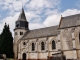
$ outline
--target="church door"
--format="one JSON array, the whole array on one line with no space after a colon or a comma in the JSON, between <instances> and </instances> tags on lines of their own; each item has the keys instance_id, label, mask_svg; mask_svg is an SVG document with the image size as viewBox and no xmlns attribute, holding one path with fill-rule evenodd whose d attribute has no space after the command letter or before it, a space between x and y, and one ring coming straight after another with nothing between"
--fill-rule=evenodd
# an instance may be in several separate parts
<instances>
[{"instance_id":1,"label":"church door","mask_svg":"<svg viewBox=\"0 0 80 60\"><path fill-rule=\"evenodd\" d=\"M26 53L23 53L23 60L26 60Z\"/></svg>"}]
</instances>

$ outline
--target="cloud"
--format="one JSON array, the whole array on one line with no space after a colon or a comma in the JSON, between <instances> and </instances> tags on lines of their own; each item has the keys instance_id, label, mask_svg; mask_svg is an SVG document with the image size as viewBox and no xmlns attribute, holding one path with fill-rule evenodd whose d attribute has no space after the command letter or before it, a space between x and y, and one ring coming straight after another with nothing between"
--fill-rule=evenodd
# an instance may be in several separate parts
<instances>
[{"instance_id":1,"label":"cloud","mask_svg":"<svg viewBox=\"0 0 80 60\"><path fill-rule=\"evenodd\" d=\"M26 17L28 21L32 20L34 18L41 17L34 12L30 11L27 12L25 12Z\"/></svg>"},{"instance_id":2,"label":"cloud","mask_svg":"<svg viewBox=\"0 0 80 60\"><path fill-rule=\"evenodd\" d=\"M60 15L56 14L57 15L52 15L47 17L45 21L42 23L46 26L51 26L58 25L58 24L60 20Z\"/></svg>"},{"instance_id":3,"label":"cloud","mask_svg":"<svg viewBox=\"0 0 80 60\"><path fill-rule=\"evenodd\" d=\"M46 17L44 21L41 23L40 20L41 19L33 20L34 22L30 22L31 21L32 21L33 18L39 17L40 19L40 16L35 14L36 13L30 12L25 12L28 22L29 21L30 24L29 25L30 29L35 29L44 27L58 25L59 23L61 14L63 16L67 16L80 13L80 10L74 9L69 9L63 12L58 12L54 14L52 14ZM2 30L3 26L4 26L5 22L9 24L12 32L15 27L15 21L18 19L20 12L17 13L16 12L14 16L9 16L5 18L2 20L1 21L0 28L1 26L0 30Z\"/></svg>"},{"instance_id":4,"label":"cloud","mask_svg":"<svg viewBox=\"0 0 80 60\"><path fill-rule=\"evenodd\" d=\"M18 19L19 13L18 13L13 16L9 16L5 18L2 20L1 19L0 30L1 33L5 23L5 21L8 25L9 23L10 29L10 30L14 36L14 31L13 33L15 25L15 21Z\"/></svg>"},{"instance_id":5,"label":"cloud","mask_svg":"<svg viewBox=\"0 0 80 60\"><path fill-rule=\"evenodd\" d=\"M17 10L18 13L21 9L23 4L23 6L30 0L3 0L1 1L0 2L0 8L5 11L9 11L8 14L9 15L14 15Z\"/></svg>"},{"instance_id":6,"label":"cloud","mask_svg":"<svg viewBox=\"0 0 80 60\"><path fill-rule=\"evenodd\" d=\"M63 17L71 15L78 14L80 13L80 10L74 9L68 9L63 12L59 12L59 11L54 14L48 16L43 23L45 26L51 26L58 25L60 21L61 16L62 14L62 18Z\"/></svg>"},{"instance_id":7,"label":"cloud","mask_svg":"<svg viewBox=\"0 0 80 60\"><path fill-rule=\"evenodd\" d=\"M2 6L2 9L7 10L9 10L10 11L8 16L7 16L1 20L0 26L0 28L1 26L0 31L2 31L3 27L5 23L5 22L9 24L10 25L10 29L12 33L14 33L13 30L15 27L15 21L18 19L22 5L22 2L25 7L25 11L26 17L29 22L29 28L30 30L35 29L46 27L51 26L58 25L59 24L61 15L64 17L65 16L67 16L75 14L80 13L80 10L76 9L68 9L62 12L59 11L59 7L60 9L59 5L61 0L5 0L3 1L4 0L0 1L0 6Z\"/></svg>"},{"instance_id":8,"label":"cloud","mask_svg":"<svg viewBox=\"0 0 80 60\"><path fill-rule=\"evenodd\" d=\"M60 0L31 0L29 4L26 6L30 8L28 9L32 9L39 10L41 9L41 10L45 8L55 8L60 2Z\"/></svg>"},{"instance_id":9,"label":"cloud","mask_svg":"<svg viewBox=\"0 0 80 60\"><path fill-rule=\"evenodd\" d=\"M16 22L19 16L20 12L16 12L18 13L15 13L15 15L9 16L0 21L0 32L1 32L6 21L7 24L9 24L11 32L14 34L13 29L14 31L15 26L15 22ZM39 17L38 15L37 15L32 12L25 12L26 17L29 22L30 22L30 20L34 18ZM38 27L41 25L37 24L36 24ZM35 24L29 23L34 26ZM35 29L33 27L30 29ZM35 28L37 28L36 26Z\"/></svg>"},{"instance_id":10,"label":"cloud","mask_svg":"<svg viewBox=\"0 0 80 60\"><path fill-rule=\"evenodd\" d=\"M58 9L50 10L52 9L47 9L46 8L44 16L45 15L49 15L56 14L60 13L58 12L59 10Z\"/></svg>"},{"instance_id":11,"label":"cloud","mask_svg":"<svg viewBox=\"0 0 80 60\"><path fill-rule=\"evenodd\" d=\"M63 16L67 16L71 15L78 14L80 13L80 10L76 9L68 9L62 13L60 14Z\"/></svg>"},{"instance_id":12,"label":"cloud","mask_svg":"<svg viewBox=\"0 0 80 60\"><path fill-rule=\"evenodd\" d=\"M52 8L56 8L57 9L59 8L59 5L61 0L2 0L0 2L1 9L3 9L3 10L9 10L10 11L9 14L14 14L17 10L19 12L22 7L22 3L25 8L27 11L34 11L36 13L40 14L41 13L45 11L45 9L50 9L51 8L52 9ZM36 12L35 11L36 11Z\"/></svg>"},{"instance_id":13,"label":"cloud","mask_svg":"<svg viewBox=\"0 0 80 60\"><path fill-rule=\"evenodd\" d=\"M43 24L39 23L31 23L30 22L29 27L30 30L37 29L45 27Z\"/></svg>"},{"instance_id":14,"label":"cloud","mask_svg":"<svg viewBox=\"0 0 80 60\"><path fill-rule=\"evenodd\" d=\"M17 11L21 9L22 8L22 4L26 4L29 0L2 0L4 1L0 1L1 4L0 5L2 5L3 10L4 9L15 10Z\"/></svg>"},{"instance_id":15,"label":"cloud","mask_svg":"<svg viewBox=\"0 0 80 60\"><path fill-rule=\"evenodd\" d=\"M26 10L25 9L27 20L30 21L31 23L35 23L36 22L40 24L36 24L39 25L41 24L39 22L42 22L39 20L43 19L43 16L41 17L42 16L38 14L43 14L43 11L45 15L48 15L53 14L49 11L51 11L50 8L53 10L53 13L55 12L54 9L55 8L57 7L58 8L59 5L61 0L1 0L0 3L1 9L5 10L9 10L8 15L8 16L1 20L3 21L0 23L4 24L2 23L6 22L10 24L10 26L12 26L13 22L11 21L15 21L18 17L19 16L15 17L17 13L18 16L20 14L18 12L21 10L22 6L22 2L24 6ZM45 18L47 16L44 16L44 17ZM57 10L58 9L56 9L56 10ZM36 10L36 11L35 12L35 10ZM45 13L45 11L46 11L46 12ZM49 13L46 13L47 12ZM12 28L13 27L11 27L11 28Z\"/></svg>"}]
</instances>

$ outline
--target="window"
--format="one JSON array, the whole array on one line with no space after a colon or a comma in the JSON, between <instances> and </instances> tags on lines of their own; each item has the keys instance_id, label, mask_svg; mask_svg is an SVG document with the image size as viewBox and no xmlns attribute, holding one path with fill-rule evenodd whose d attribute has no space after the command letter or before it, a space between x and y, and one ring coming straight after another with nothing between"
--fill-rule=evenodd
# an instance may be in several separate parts
<instances>
[{"instance_id":1,"label":"window","mask_svg":"<svg viewBox=\"0 0 80 60\"><path fill-rule=\"evenodd\" d=\"M19 24L16 24L16 27L19 27Z\"/></svg>"},{"instance_id":2,"label":"window","mask_svg":"<svg viewBox=\"0 0 80 60\"><path fill-rule=\"evenodd\" d=\"M36 44L32 43L32 51L36 50L35 49L35 45Z\"/></svg>"},{"instance_id":3,"label":"window","mask_svg":"<svg viewBox=\"0 0 80 60\"><path fill-rule=\"evenodd\" d=\"M55 49L56 48L55 44L56 46L54 39L52 42L52 49Z\"/></svg>"},{"instance_id":4,"label":"window","mask_svg":"<svg viewBox=\"0 0 80 60\"><path fill-rule=\"evenodd\" d=\"M15 32L15 35L17 35L17 32Z\"/></svg>"},{"instance_id":5,"label":"window","mask_svg":"<svg viewBox=\"0 0 80 60\"><path fill-rule=\"evenodd\" d=\"M44 42L41 42L41 50L45 50L45 46Z\"/></svg>"},{"instance_id":6,"label":"window","mask_svg":"<svg viewBox=\"0 0 80 60\"><path fill-rule=\"evenodd\" d=\"M23 32L20 32L20 35L23 35Z\"/></svg>"}]
</instances>

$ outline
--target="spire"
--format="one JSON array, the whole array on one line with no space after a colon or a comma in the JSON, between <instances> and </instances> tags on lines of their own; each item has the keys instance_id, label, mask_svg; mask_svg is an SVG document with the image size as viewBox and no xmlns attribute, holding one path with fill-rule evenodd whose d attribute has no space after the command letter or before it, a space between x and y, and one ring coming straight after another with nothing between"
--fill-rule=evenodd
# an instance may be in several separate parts
<instances>
[{"instance_id":1,"label":"spire","mask_svg":"<svg viewBox=\"0 0 80 60\"><path fill-rule=\"evenodd\" d=\"M25 13L23 8L22 6L22 10L19 16L18 21L27 21L26 18Z\"/></svg>"},{"instance_id":2,"label":"spire","mask_svg":"<svg viewBox=\"0 0 80 60\"><path fill-rule=\"evenodd\" d=\"M22 6L22 13L24 13L24 10Z\"/></svg>"}]
</instances>

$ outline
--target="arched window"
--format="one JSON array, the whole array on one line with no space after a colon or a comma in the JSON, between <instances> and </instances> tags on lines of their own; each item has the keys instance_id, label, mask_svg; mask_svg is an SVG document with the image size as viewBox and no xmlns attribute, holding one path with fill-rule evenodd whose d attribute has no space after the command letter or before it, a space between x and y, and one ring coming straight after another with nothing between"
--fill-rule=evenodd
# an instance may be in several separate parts
<instances>
[{"instance_id":1,"label":"arched window","mask_svg":"<svg viewBox=\"0 0 80 60\"><path fill-rule=\"evenodd\" d=\"M35 49L35 45L36 44L32 43L32 51L36 50Z\"/></svg>"},{"instance_id":2,"label":"arched window","mask_svg":"<svg viewBox=\"0 0 80 60\"><path fill-rule=\"evenodd\" d=\"M45 50L45 46L44 42L41 42L41 50Z\"/></svg>"},{"instance_id":3,"label":"arched window","mask_svg":"<svg viewBox=\"0 0 80 60\"><path fill-rule=\"evenodd\" d=\"M52 42L52 49L56 49L56 45L54 39Z\"/></svg>"}]
</instances>

